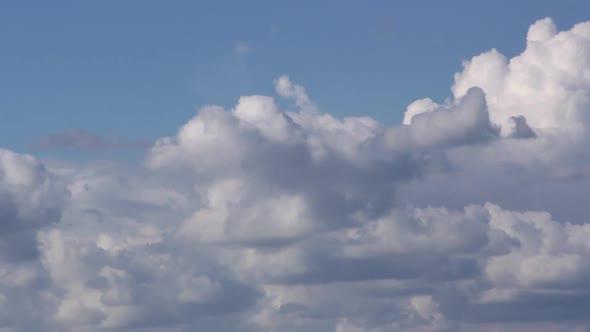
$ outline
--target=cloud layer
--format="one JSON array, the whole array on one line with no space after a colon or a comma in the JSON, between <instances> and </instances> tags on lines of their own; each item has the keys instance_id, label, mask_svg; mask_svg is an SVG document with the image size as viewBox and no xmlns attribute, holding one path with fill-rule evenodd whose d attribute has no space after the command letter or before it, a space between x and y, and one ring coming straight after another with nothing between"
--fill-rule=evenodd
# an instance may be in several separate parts
<instances>
[{"instance_id":1,"label":"cloud layer","mask_svg":"<svg viewBox=\"0 0 590 332\"><path fill-rule=\"evenodd\" d=\"M144 149L149 147L150 143L146 141L132 141L116 135L101 135L81 129L73 128L75 129L67 129L61 132L50 134L40 138L33 144L32 149L39 151L64 150L74 150L95 152L104 151L108 151L124 149Z\"/></svg>"},{"instance_id":2,"label":"cloud layer","mask_svg":"<svg viewBox=\"0 0 590 332\"><path fill-rule=\"evenodd\" d=\"M278 96L292 102L297 111L283 111L272 96L242 96L233 109L205 106L172 137L161 138L150 148L142 163L131 168L112 163L78 165L55 161L44 165L33 157L0 150L0 325L12 331L528 331L590 331L590 240L590 211L582 201L590 194L590 155L587 149L590 103L590 21L559 32L550 18L531 25L525 51L510 60L494 49L466 61L452 88L453 99L439 104L426 97L409 105L402 126L388 127L368 117L337 118L319 110L303 88L282 75L274 82Z\"/></svg>"}]
</instances>

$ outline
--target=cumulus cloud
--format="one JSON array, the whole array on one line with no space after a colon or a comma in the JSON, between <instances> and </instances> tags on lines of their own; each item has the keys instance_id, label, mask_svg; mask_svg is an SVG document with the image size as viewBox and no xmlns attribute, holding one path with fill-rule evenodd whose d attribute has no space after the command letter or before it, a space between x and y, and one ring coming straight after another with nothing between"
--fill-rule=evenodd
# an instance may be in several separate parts
<instances>
[{"instance_id":1,"label":"cumulus cloud","mask_svg":"<svg viewBox=\"0 0 590 332\"><path fill-rule=\"evenodd\" d=\"M408 125L390 129L386 137L386 143L395 149L404 150L411 150L444 146L453 146L483 142L496 138L499 134L499 127L491 123L488 109L483 91L477 87L473 87L463 96L454 103L436 111L425 111L416 114L416 108L409 109L414 112ZM415 101L412 105L416 105Z\"/></svg>"},{"instance_id":2,"label":"cumulus cloud","mask_svg":"<svg viewBox=\"0 0 590 332\"><path fill-rule=\"evenodd\" d=\"M413 102L408 106L405 113L404 112L403 124L410 125L412 120L414 116L420 114L433 111L440 107L429 98L423 98L425 99L420 99Z\"/></svg>"},{"instance_id":3,"label":"cumulus cloud","mask_svg":"<svg viewBox=\"0 0 590 332\"><path fill-rule=\"evenodd\" d=\"M510 130L510 136L514 138L535 138L536 136L535 132L530 128L527 122L525 117L521 115L517 116L512 116L509 118Z\"/></svg>"},{"instance_id":4,"label":"cumulus cloud","mask_svg":"<svg viewBox=\"0 0 590 332\"><path fill-rule=\"evenodd\" d=\"M234 107L205 106L173 135L156 140L141 164L125 167L116 163L75 165L63 161L44 164L30 156L0 150L0 324L16 331L335 331L588 331L590 259L590 211L579 200L590 195L590 155L586 150L590 86L590 23L582 23L560 33L549 18L531 25L525 50L510 60L495 49L466 61L452 88L453 99L439 104L427 97L408 105L402 125L390 127L368 117L338 118L320 111L302 87L283 75L274 81L277 96L293 102L293 110L284 111L273 96L241 96Z\"/></svg>"},{"instance_id":5,"label":"cumulus cloud","mask_svg":"<svg viewBox=\"0 0 590 332\"><path fill-rule=\"evenodd\" d=\"M278 95L284 98L289 98L294 99L297 105L304 110L313 109L315 106L311 101L306 92L303 86L292 83L287 75L283 75L275 80L275 88Z\"/></svg>"},{"instance_id":6,"label":"cumulus cloud","mask_svg":"<svg viewBox=\"0 0 590 332\"><path fill-rule=\"evenodd\" d=\"M20 155L8 150L0 150L0 195L1 199L0 212L2 224L0 231L0 246L2 246L1 256L9 260L20 260L34 257L37 251L36 244L34 240L36 231L50 226L60 220L61 213L68 196L66 188L49 173L42 164L29 155Z\"/></svg>"},{"instance_id":7,"label":"cumulus cloud","mask_svg":"<svg viewBox=\"0 0 590 332\"><path fill-rule=\"evenodd\" d=\"M38 248L37 233L55 227L59 221L69 198L66 186L55 177L39 162L33 156L17 154L11 151L0 149L0 321L3 325L26 331L42 330L44 324L49 330L53 324L48 319L49 309L52 303L51 299L45 296L45 292L50 288L50 279L46 271L39 265L39 258L44 252Z\"/></svg>"},{"instance_id":8,"label":"cumulus cloud","mask_svg":"<svg viewBox=\"0 0 590 332\"><path fill-rule=\"evenodd\" d=\"M512 116L523 115L533 128L567 129L588 122L587 110L590 105L588 72L590 65L590 50L588 46L590 35L590 22L579 23L569 30L559 32L551 18L538 21L531 26L527 35L526 49L520 54L509 60L495 49L475 57L471 60L463 63L463 72L455 74L455 83L452 90L455 97L461 97L472 86L480 86L487 95L492 121L508 128L506 121Z\"/></svg>"}]
</instances>

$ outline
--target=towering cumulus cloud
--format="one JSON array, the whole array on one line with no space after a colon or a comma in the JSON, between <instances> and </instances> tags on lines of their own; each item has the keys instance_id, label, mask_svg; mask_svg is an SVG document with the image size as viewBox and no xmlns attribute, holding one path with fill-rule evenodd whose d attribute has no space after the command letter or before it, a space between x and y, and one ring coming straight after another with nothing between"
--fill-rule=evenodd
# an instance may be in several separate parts
<instances>
[{"instance_id":1,"label":"towering cumulus cloud","mask_svg":"<svg viewBox=\"0 0 590 332\"><path fill-rule=\"evenodd\" d=\"M494 49L465 61L452 86L453 99L439 104L427 97L409 105L402 124L390 128L368 117L337 118L321 111L304 89L283 75L274 81L277 95L292 103L294 111L283 111L273 96L241 96L233 109L206 105L173 136L158 139L140 164L129 168L114 163L93 163L82 166L53 161L45 166L32 157L0 150L0 325L10 331L585 331L590 331L590 211L584 201L590 194L590 154L587 146L590 123L590 21L560 32L549 18L530 26L525 50L510 60Z\"/></svg>"}]
</instances>

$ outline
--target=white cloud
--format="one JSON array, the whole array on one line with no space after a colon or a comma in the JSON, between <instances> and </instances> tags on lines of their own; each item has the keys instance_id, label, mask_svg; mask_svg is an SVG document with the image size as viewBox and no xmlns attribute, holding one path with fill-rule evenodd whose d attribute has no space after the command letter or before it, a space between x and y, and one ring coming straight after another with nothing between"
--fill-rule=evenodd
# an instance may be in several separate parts
<instances>
[{"instance_id":1,"label":"white cloud","mask_svg":"<svg viewBox=\"0 0 590 332\"><path fill-rule=\"evenodd\" d=\"M393 128L388 131L385 139L388 146L395 150L409 150L442 146L451 146L484 142L497 138L499 128L490 122L490 117L485 97L481 89L477 87L472 87L455 103L437 111L426 111L419 114L414 114L409 125Z\"/></svg>"},{"instance_id":2,"label":"white cloud","mask_svg":"<svg viewBox=\"0 0 590 332\"><path fill-rule=\"evenodd\" d=\"M427 112L431 112L435 110L441 106L435 103L429 98L423 98L425 99L420 99L413 102L408 106L405 113L404 112L403 124L410 125L413 117L416 115L421 114Z\"/></svg>"},{"instance_id":3,"label":"white cloud","mask_svg":"<svg viewBox=\"0 0 590 332\"><path fill-rule=\"evenodd\" d=\"M292 83L287 75L283 75L274 81L276 91L281 97L286 98L290 98L294 99L297 105L303 110L311 110L315 109L315 106L306 93L305 89L303 86Z\"/></svg>"},{"instance_id":4,"label":"white cloud","mask_svg":"<svg viewBox=\"0 0 590 332\"><path fill-rule=\"evenodd\" d=\"M497 51L492 50L465 62L463 72L456 74L453 93L456 98L464 95L471 86L480 86L487 96L492 121L505 127L510 116L524 115L533 128L559 128L567 130L581 123L587 124L589 118L586 111L590 105L590 97L588 93L590 81L590 47L590 22L580 23L574 26L571 30L558 32L552 20L548 18L537 22L530 27L527 37L527 48L523 53L509 60Z\"/></svg>"}]
</instances>

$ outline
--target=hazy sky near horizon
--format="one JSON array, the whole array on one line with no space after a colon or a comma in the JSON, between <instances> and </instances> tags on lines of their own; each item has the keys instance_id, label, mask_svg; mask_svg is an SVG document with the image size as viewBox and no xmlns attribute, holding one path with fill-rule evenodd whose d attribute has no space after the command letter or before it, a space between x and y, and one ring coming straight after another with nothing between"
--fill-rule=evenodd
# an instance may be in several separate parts
<instances>
[{"instance_id":1,"label":"hazy sky near horizon","mask_svg":"<svg viewBox=\"0 0 590 332\"><path fill-rule=\"evenodd\" d=\"M189 1L0 1L0 316L1 332L457 332L590 332L590 210L585 200L590 194L590 4L586 1L337 1L329 2Z\"/></svg>"},{"instance_id":2,"label":"hazy sky near horizon","mask_svg":"<svg viewBox=\"0 0 590 332\"><path fill-rule=\"evenodd\" d=\"M428 96L440 102L449 97L453 74L461 69L461 61L494 47L510 57L524 50L525 29L535 20L551 16L561 29L568 29L575 23L586 19L590 8L588 1L464 1L276 1L176 1L172 4L155 1L7 1L0 2L0 108L1 114L0 143L18 151L86 160L98 157L120 157L132 152L138 141L147 142L171 134L202 105L215 104L231 108L242 94L272 94L272 80L285 73L305 86L316 103L326 111L337 116L369 116L388 124L400 123L407 104L414 100ZM37 144L51 135L71 136L72 131L84 131L101 139L132 141L124 154L105 153L106 149L84 149L84 145L58 149L59 144ZM85 136L82 140L99 139Z\"/></svg>"}]
</instances>

